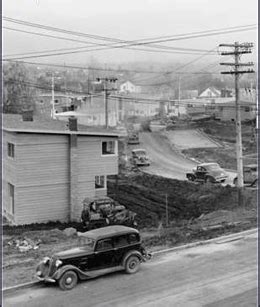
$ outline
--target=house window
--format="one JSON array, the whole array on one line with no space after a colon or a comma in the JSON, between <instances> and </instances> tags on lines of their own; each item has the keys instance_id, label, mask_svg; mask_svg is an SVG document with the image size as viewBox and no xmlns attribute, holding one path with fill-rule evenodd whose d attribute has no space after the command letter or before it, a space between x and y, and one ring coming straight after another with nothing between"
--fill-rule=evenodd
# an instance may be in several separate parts
<instances>
[{"instance_id":1,"label":"house window","mask_svg":"<svg viewBox=\"0 0 260 307\"><path fill-rule=\"evenodd\" d=\"M15 149L14 144L10 143L8 143L8 156L14 158L15 154L15 150L14 152Z\"/></svg>"},{"instance_id":2,"label":"house window","mask_svg":"<svg viewBox=\"0 0 260 307\"><path fill-rule=\"evenodd\" d=\"M116 154L116 142L114 141L104 141L106 142L102 142L102 155L107 155Z\"/></svg>"},{"instance_id":3,"label":"house window","mask_svg":"<svg viewBox=\"0 0 260 307\"><path fill-rule=\"evenodd\" d=\"M101 176L95 176L95 189L105 189L106 187L106 183L105 176L103 175Z\"/></svg>"},{"instance_id":4,"label":"house window","mask_svg":"<svg viewBox=\"0 0 260 307\"><path fill-rule=\"evenodd\" d=\"M12 184L8 183L8 188L9 204L9 209L11 214L14 214L14 186Z\"/></svg>"}]
</instances>

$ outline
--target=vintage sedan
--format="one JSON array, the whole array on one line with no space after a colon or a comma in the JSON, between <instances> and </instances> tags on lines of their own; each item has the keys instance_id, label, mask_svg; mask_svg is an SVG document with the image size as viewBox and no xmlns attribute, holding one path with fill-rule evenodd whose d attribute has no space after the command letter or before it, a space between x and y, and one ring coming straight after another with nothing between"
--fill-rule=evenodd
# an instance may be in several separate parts
<instances>
[{"instance_id":1,"label":"vintage sedan","mask_svg":"<svg viewBox=\"0 0 260 307\"><path fill-rule=\"evenodd\" d=\"M84 280L99 276L108 273L123 270L130 274L136 273L139 269L141 263L151 258L151 255L147 253L142 244L139 232L136 229L124 226L109 226L81 233L78 233L79 245L78 247L59 252L50 257L45 257L36 268L36 275L39 280L50 282L57 282L62 290L69 290L76 286L78 280Z\"/></svg>"},{"instance_id":2,"label":"vintage sedan","mask_svg":"<svg viewBox=\"0 0 260 307\"><path fill-rule=\"evenodd\" d=\"M140 166L149 166L151 162L150 159L147 154L145 149L133 149L132 152L132 156L131 160L133 164L134 165L139 167Z\"/></svg>"},{"instance_id":3,"label":"vintage sedan","mask_svg":"<svg viewBox=\"0 0 260 307\"><path fill-rule=\"evenodd\" d=\"M191 181L203 182L210 183L224 183L228 176L225 170L220 167L218 163L212 162L210 163L202 163L193 168L192 173L186 173L186 178Z\"/></svg>"}]
</instances>

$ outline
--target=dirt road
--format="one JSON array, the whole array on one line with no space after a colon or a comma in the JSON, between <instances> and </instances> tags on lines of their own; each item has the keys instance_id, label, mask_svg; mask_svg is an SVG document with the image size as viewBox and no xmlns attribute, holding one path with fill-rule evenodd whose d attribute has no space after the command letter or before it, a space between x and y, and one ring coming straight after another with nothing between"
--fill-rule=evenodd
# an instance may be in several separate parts
<instances>
[{"instance_id":1,"label":"dirt road","mask_svg":"<svg viewBox=\"0 0 260 307\"><path fill-rule=\"evenodd\" d=\"M221 241L176 252L166 254L143 264L138 274L130 275L123 273L117 273L80 283L73 291L64 292L58 289L55 285L33 289L21 290L5 296L3 301L5 307L17 306L22 307L33 307L106 306L183 306L187 307L208 306L234 306L238 307L251 306L256 306L257 286L257 238L257 233L237 241Z\"/></svg>"},{"instance_id":2,"label":"dirt road","mask_svg":"<svg viewBox=\"0 0 260 307\"><path fill-rule=\"evenodd\" d=\"M192 169L197 163L187 158L181 154L180 150L175 149L174 139L175 138L171 139L172 133L166 136L159 132L148 133L140 133L140 145L132 145L130 149L139 148L145 148L151 160L151 165L148 167L141 167L142 171L152 174L161 176L171 178L182 180L186 180L186 173L191 171ZM202 143L196 143L201 145L210 146L210 140L208 140L194 130L193 129L190 133L186 132L183 136L183 143L182 147L185 148L189 142L192 144L192 139L197 135L197 140L200 139ZM227 179L225 184L229 184L232 185L233 179L236 174L232 172L228 172L229 178ZM178 135L178 144L176 148L180 147L181 137L182 134L177 133ZM211 144L212 147L216 146L215 144ZM189 133L189 139L186 137ZM130 150L128 154L130 157Z\"/></svg>"},{"instance_id":3,"label":"dirt road","mask_svg":"<svg viewBox=\"0 0 260 307\"><path fill-rule=\"evenodd\" d=\"M156 174L162 176L184 180L186 179L186 172L190 171L196 164L196 163L182 156L178 151L174 151L170 144L168 139L164 136L159 133L140 133L140 145L134 147L140 147L145 148L147 152L152 161L151 166L142 168L142 170L148 172L152 174Z\"/></svg>"}]
</instances>

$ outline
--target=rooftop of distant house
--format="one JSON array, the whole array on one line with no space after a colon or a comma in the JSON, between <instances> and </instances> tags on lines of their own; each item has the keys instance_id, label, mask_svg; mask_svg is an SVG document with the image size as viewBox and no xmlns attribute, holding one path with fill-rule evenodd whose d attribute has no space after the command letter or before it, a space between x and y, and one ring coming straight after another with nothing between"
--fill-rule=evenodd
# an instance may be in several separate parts
<instances>
[{"instance_id":1,"label":"rooftop of distant house","mask_svg":"<svg viewBox=\"0 0 260 307\"><path fill-rule=\"evenodd\" d=\"M110 128L106 129L102 127L93 127L82 125L77 124L77 131L73 131L69 130L68 125L68 121L58 120L52 119L37 115L33 115L33 121L24 121L22 114L3 114L3 131L13 132L32 133L57 134L76 134L81 135L104 136L111 136L116 137L120 134L117 130Z\"/></svg>"}]
</instances>

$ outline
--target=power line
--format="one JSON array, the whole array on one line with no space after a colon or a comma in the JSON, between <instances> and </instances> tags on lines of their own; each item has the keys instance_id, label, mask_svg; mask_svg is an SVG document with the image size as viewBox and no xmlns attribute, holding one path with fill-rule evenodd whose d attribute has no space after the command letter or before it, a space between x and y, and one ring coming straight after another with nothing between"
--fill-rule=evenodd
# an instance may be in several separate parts
<instances>
[{"instance_id":1,"label":"power line","mask_svg":"<svg viewBox=\"0 0 260 307\"><path fill-rule=\"evenodd\" d=\"M73 53L85 52L90 51L94 51L115 48L125 48L128 46L134 46L145 45L147 44L154 48L157 47L162 48L170 48L172 47L150 45L156 41L153 41L155 40L149 42L145 41L146 42L130 41L124 41L116 39L104 37L97 36L78 32L70 31L62 29L36 24L34 24L27 22L11 19L7 17L4 17L4 21L5 20L29 26L33 26L42 28L54 31L56 31L73 35L84 36L91 37L91 38L95 37L95 39L109 40L110 41L123 42L124 44L125 45L114 46L110 44L107 48L92 49L62 53L49 54L37 56L38 57L48 56L63 55ZM188 39L196 37L200 37L212 35L224 34L232 32L243 31L247 31L252 29L254 28L249 28L253 25L246 25L248 26L243 26L228 28L223 28L226 29L233 29L228 31L215 33L207 33L211 31L213 30L211 30L199 32L192 32L195 33L205 33L202 35L203 34L192 36L194 37L185 35L187 36L182 37L173 38L173 36L163 41L170 41L184 39ZM178 36L182 36L180 35L175 35ZM156 42L159 42L158 39ZM128 44L126 47L126 43Z\"/></svg>"},{"instance_id":2,"label":"power line","mask_svg":"<svg viewBox=\"0 0 260 307\"><path fill-rule=\"evenodd\" d=\"M3 16L3 20L10 22L17 23L22 25L40 28L51 31L54 31L68 34L77 36L81 36L91 38L98 40L101 40L124 43L131 43L136 41L122 40L120 39L103 36L101 36L90 34L79 32L63 29L55 27L49 26L44 25L30 22ZM145 42L147 41L163 39L168 39L174 37L179 37L204 33L208 33L223 30L232 30L240 28L254 27L257 25L255 24L248 24L250 25L245 25L232 27L228 27L210 30L193 32L175 35L159 36L160 37L141 39L137 41L139 41L145 43L151 43L149 42Z\"/></svg>"},{"instance_id":3,"label":"power line","mask_svg":"<svg viewBox=\"0 0 260 307\"><path fill-rule=\"evenodd\" d=\"M189 48L176 47L166 46L161 46L158 45L155 47L159 47L160 49L185 51L200 52L204 52L208 50ZM65 39L67 40L67 38L65 38L57 36L43 34L35 32L27 31L23 31L23 30L6 27L3 27L3 29L11 30L20 32L25 33L43 36L46 37L56 38L61 39ZM37 53L49 52L65 50L74 49L83 49L87 47L77 47L75 48L68 48L52 50L48 50L40 52L34 52L19 54L15 54L5 55L7 58L8 56L25 55L34 53L38 54ZM72 39L68 39L69 40L87 44L93 46L109 46L106 44L102 44L78 40ZM128 48L131 49L145 51L148 49L144 49ZM156 48L153 46L147 46L150 47Z\"/></svg>"}]
</instances>

